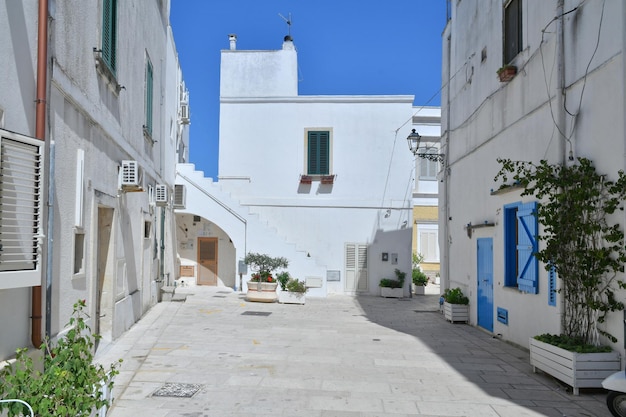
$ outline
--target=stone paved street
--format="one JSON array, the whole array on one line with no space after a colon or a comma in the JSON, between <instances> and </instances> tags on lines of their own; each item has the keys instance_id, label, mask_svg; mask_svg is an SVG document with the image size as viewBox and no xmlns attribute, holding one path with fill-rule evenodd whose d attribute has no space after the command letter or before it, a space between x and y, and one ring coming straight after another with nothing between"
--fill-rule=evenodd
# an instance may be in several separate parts
<instances>
[{"instance_id":1,"label":"stone paved street","mask_svg":"<svg viewBox=\"0 0 626 417\"><path fill-rule=\"evenodd\" d=\"M308 298L305 306L246 302L243 295L226 288L179 288L177 294L188 294L185 302L161 302L122 337L97 354L98 361L108 363L122 357L124 361L114 389L115 401L108 417L294 416L315 417L433 416L510 417L530 416L571 417L609 417L602 390L582 390L581 396L572 396L571 390L546 375L532 373L527 352L468 325L447 323L438 310L438 287L430 286L429 295L400 300L375 297L330 296L326 299Z\"/></svg>"}]
</instances>

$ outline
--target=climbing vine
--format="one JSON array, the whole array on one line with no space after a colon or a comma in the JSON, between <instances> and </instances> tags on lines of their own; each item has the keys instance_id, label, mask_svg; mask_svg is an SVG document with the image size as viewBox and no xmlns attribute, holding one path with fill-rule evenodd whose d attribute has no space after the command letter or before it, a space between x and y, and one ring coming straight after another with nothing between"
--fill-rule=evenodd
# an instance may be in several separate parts
<instances>
[{"instance_id":1,"label":"climbing vine","mask_svg":"<svg viewBox=\"0 0 626 417\"><path fill-rule=\"evenodd\" d=\"M513 161L509 159L498 159L501 168L494 180L505 186L511 182L523 186L522 196L533 196L540 201L537 211L537 219L543 226L543 232L537 238L543 242L535 256L542 262L547 270L554 268L562 284L558 290L562 295L564 306L562 321L563 333L570 338L596 346L600 344L599 336L603 335L616 343L616 338L601 327L610 311L624 310L624 304L616 299L615 291L626 286L617 274L624 272L626 253L622 228L612 215L623 208L622 204L626 195L626 176L619 170L617 180L611 182L606 175L598 174L591 160L579 157L576 164L569 166L550 164L544 159L537 164L525 161Z\"/></svg>"}]
</instances>

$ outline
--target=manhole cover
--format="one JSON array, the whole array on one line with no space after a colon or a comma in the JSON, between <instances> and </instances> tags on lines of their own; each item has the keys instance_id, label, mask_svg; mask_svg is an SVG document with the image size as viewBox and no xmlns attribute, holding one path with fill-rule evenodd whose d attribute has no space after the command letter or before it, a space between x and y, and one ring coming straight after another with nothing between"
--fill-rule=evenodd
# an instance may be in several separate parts
<instances>
[{"instance_id":1,"label":"manhole cover","mask_svg":"<svg viewBox=\"0 0 626 417\"><path fill-rule=\"evenodd\" d=\"M262 316L268 316L272 313L270 312L252 311L246 311L241 314L243 315Z\"/></svg>"},{"instance_id":2,"label":"manhole cover","mask_svg":"<svg viewBox=\"0 0 626 417\"><path fill-rule=\"evenodd\" d=\"M222 295L214 295L213 298L226 298L226 296Z\"/></svg>"},{"instance_id":3,"label":"manhole cover","mask_svg":"<svg viewBox=\"0 0 626 417\"><path fill-rule=\"evenodd\" d=\"M167 383L152 394L153 396L164 397L170 397L189 398L193 396L196 392L200 390L201 385L197 384L179 383Z\"/></svg>"},{"instance_id":4,"label":"manhole cover","mask_svg":"<svg viewBox=\"0 0 626 417\"><path fill-rule=\"evenodd\" d=\"M228 291L218 291L217 294L229 294L232 292Z\"/></svg>"}]
</instances>

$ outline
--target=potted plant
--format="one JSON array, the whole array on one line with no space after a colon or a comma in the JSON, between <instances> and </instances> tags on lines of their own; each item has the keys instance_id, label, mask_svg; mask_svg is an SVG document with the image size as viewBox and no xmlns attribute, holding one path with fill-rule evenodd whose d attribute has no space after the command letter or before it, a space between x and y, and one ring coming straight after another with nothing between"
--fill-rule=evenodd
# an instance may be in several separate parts
<instances>
[{"instance_id":1,"label":"potted plant","mask_svg":"<svg viewBox=\"0 0 626 417\"><path fill-rule=\"evenodd\" d=\"M404 288L403 290L404 282L406 277L406 273L396 268L395 271L396 279L392 279L386 278L381 279L379 285L381 288L381 297L398 298L402 298L404 294Z\"/></svg>"},{"instance_id":2,"label":"potted plant","mask_svg":"<svg viewBox=\"0 0 626 417\"><path fill-rule=\"evenodd\" d=\"M626 288L626 284L617 276L623 272L626 261L626 251L623 231L613 214L623 209L623 202L626 197L626 176L620 171L615 182L596 172L591 160L580 158L572 165L550 164L544 159L537 164L529 162L498 159L502 166L495 179L507 183L509 175L523 187L522 196L533 196L542 200L536 211L537 221L543 225L544 233L538 238L542 245L535 255L548 271L553 271L561 282L560 288L556 292L562 295L561 335L543 335L530 338L530 360L534 369L540 369L571 385L576 396L579 388L599 388L603 379L620 369L619 355L601 344L607 341L615 343L617 339L603 326L611 312L624 310L624 304L616 299L615 291ZM584 361L584 376L579 363Z\"/></svg>"},{"instance_id":3,"label":"potted plant","mask_svg":"<svg viewBox=\"0 0 626 417\"><path fill-rule=\"evenodd\" d=\"M451 289L446 289L442 295L444 315L445 319L453 323L456 322L469 322L469 299L463 293L459 287Z\"/></svg>"},{"instance_id":4,"label":"potted plant","mask_svg":"<svg viewBox=\"0 0 626 417\"><path fill-rule=\"evenodd\" d=\"M424 258L422 254L418 254L414 252L412 255L412 282L413 292L418 295L425 295L425 287L428 283L429 279L427 275L421 270L420 265Z\"/></svg>"},{"instance_id":5,"label":"potted plant","mask_svg":"<svg viewBox=\"0 0 626 417\"><path fill-rule=\"evenodd\" d=\"M92 333L85 321L87 315L83 310L86 305L84 300L79 300L74 306L73 316L69 320L67 333L55 343L46 339L40 348L40 355L33 359L26 348L18 349L15 361L0 369L0 398L8 398L19 399L30 404L36 417L67 416L91 416L98 410L108 407L113 400L104 393L113 391L113 377L119 373L118 368L121 359L107 368L100 364L93 364L93 355L94 343L100 336ZM8 417L27 415L31 415L27 406L22 403L0 403L0 411L6 411ZM35 364L37 360L44 363Z\"/></svg>"},{"instance_id":6,"label":"potted plant","mask_svg":"<svg viewBox=\"0 0 626 417\"><path fill-rule=\"evenodd\" d=\"M514 78L517 73L517 67L513 65L504 65L497 70L498 77L501 82L507 82Z\"/></svg>"},{"instance_id":7,"label":"potted plant","mask_svg":"<svg viewBox=\"0 0 626 417\"><path fill-rule=\"evenodd\" d=\"M267 302L275 302L278 298L277 291L277 281L272 274L277 268L286 268L288 265L288 259L281 257L271 257L266 254L252 253L248 253L244 259L245 263L255 270L247 284L248 289L246 299L250 301Z\"/></svg>"},{"instance_id":8,"label":"potted plant","mask_svg":"<svg viewBox=\"0 0 626 417\"><path fill-rule=\"evenodd\" d=\"M305 282L290 277L287 281L285 285L284 290L280 292L279 297L279 302L287 304L305 304L306 299L305 296L307 289Z\"/></svg>"}]
</instances>

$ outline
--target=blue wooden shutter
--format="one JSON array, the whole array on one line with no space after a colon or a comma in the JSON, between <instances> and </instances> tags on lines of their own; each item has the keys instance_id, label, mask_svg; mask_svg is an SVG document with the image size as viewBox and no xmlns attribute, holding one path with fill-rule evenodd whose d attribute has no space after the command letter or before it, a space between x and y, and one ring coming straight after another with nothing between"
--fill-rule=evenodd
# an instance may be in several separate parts
<instances>
[{"instance_id":1,"label":"blue wooden shutter","mask_svg":"<svg viewBox=\"0 0 626 417\"><path fill-rule=\"evenodd\" d=\"M517 278L519 290L525 292L534 294L538 294L538 260L534 255L538 250L537 235L538 237L538 225L536 213L537 209L537 202L522 204L517 211L518 228L518 240L517 244L518 262L518 276Z\"/></svg>"},{"instance_id":2,"label":"blue wooden shutter","mask_svg":"<svg viewBox=\"0 0 626 417\"><path fill-rule=\"evenodd\" d=\"M307 173L310 175L329 175L329 132L325 131L308 131L308 153L307 157L308 165Z\"/></svg>"},{"instance_id":3,"label":"blue wooden shutter","mask_svg":"<svg viewBox=\"0 0 626 417\"><path fill-rule=\"evenodd\" d=\"M117 0L103 0L103 13L102 36L102 57L104 61L108 66L112 73L115 74L116 70L116 36L117 24L116 19L117 11Z\"/></svg>"}]
</instances>

